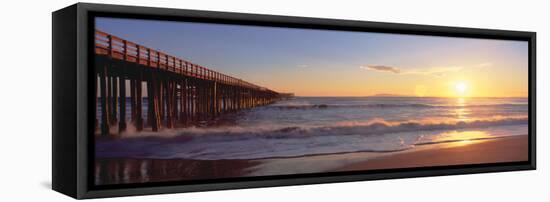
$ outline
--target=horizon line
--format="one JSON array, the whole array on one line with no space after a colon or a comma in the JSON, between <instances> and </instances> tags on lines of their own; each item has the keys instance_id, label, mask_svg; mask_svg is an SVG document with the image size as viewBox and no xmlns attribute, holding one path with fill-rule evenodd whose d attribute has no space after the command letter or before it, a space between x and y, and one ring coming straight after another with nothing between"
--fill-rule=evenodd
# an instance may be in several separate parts
<instances>
[{"instance_id":1,"label":"horizon line","mask_svg":"<svg viewBox=\"0 0 550 202\"><path fill-rule=\"evenodd\" d=\"M463 97L457 96L422 96L404 95L400 95L392 96L394 95L382 96L373 95L357 96L352 96L354 95L346 96L348 95L341 96L337 95L331 96L314 96L316 95L310 96L301 96L295 95L294 97L343 97L358 97L356 98L365 97L377 97L390 98L394 97L409 98L529 98L529 96L467 96Z\"/></svg>"},{"instance_id":2,"label":"horizon line","mask_svg":"<svg viewBox=\"0 0 550 202\"><path fill-rule=\"evenodd\" d=\"M378 96L374 95L360 96L351 96L353 95L347 96L337 96L339 95L331 96L296 96L296 95L292 97L296 97L312 98L319 97L343 97L341 98L350 97L360 98L369 97L392 98L467 98L516 98L529 98L529 96L504 96L500 97L496 96L481 96L461 97L455 97L447 96L449 97L441 96L405 96L407 95L399 96ZM131 98L131 96L127 96L124 98ZM142 98L149 98L146 96L142 96ZM97 96L98 99L102 98L101 96Z\"/></svg>"}]
</instances>

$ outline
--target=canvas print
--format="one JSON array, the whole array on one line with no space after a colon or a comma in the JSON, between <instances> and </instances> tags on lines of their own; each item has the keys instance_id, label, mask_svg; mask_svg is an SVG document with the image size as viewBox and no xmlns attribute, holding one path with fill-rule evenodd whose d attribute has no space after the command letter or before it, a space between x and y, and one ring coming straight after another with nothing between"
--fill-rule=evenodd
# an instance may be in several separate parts
<instances>
[{"instance_id":1,"label":"canvas print","mask_svg":"<svg viewBox=\"0 0 550 202\"><path fill-rule=\"evenodd\" d=\"M93 133L93 177L95 185L110 185L240 178L247 177L396 169L528 161L528 43L524 41L312 29L99 17L95 17L94 47L95 127Z\"/></svg>"}]
</instances>

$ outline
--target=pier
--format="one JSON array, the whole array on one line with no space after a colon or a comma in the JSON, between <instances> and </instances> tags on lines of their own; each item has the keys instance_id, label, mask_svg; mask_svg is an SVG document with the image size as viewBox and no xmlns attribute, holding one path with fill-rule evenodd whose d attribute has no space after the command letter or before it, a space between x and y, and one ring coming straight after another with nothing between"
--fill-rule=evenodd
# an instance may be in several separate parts
<instances>
[{"instance_id":1,"label":"pier","mask_svg":"<svg viewBox=\"0 0 550 202\"><path fill-rule=\"evenodd\" d=\"M96 113L100 105L100 120L96 119L96 129L99 128L100 134L105 135L123 132L127 130L127 118L138 132L149 126L152 131L158 131L163 128L187 127L194 124L208 122L223 114L235 112L245 109L271 104L281 98L280 94L272 90L207 68L167 54L160 51L137 44L101 31L96 30L94 44L96 77L94 81L95 103ZM127 102L129 102L131 117L127 117ZM143 102L146 97L147 103L146 111ZM144 120L144 113L147 113L147 120ZM116 133L111 130L118 128ZM146 91L146 96L141 95Z\"/></svg>"}]
</instances>

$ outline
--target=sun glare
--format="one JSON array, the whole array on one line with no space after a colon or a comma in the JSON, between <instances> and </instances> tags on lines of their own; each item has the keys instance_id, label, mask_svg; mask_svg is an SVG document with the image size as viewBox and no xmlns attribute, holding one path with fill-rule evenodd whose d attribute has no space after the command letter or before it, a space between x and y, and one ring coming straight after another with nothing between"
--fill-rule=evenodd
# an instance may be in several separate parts
<instances>
[{"instance_id":1,"label":"sun glare","mask_svg":"<svg viewBox=\"0 0 550 202\"><path fill-rule=\"evenodd\" d=\"M457 82L454 87L456 92L458 95L462 95L466 94L466 93L468 90L468 86L466 82L462 81L458 82Z\"/></svg>"}]
</instances>

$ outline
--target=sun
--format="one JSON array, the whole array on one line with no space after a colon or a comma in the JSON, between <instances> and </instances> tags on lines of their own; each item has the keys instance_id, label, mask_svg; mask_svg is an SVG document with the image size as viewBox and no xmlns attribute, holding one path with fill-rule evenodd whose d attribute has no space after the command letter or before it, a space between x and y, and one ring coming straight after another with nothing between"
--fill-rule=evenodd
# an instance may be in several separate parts
<instances>
[{"instance_id":1,"label":"sun","mask_svg":"<svg viewBox=\"0 0 550 202\"><path fill-rule=\"evenodd\" d=\"M457 82L454 86L455 92L459 95L465 95L467 93L468 89L468 85L467 83L463 81L461 81Z\"/></svg>"}]
</instances>

